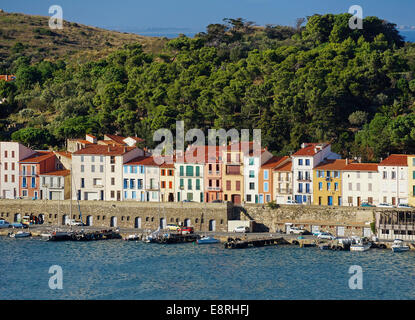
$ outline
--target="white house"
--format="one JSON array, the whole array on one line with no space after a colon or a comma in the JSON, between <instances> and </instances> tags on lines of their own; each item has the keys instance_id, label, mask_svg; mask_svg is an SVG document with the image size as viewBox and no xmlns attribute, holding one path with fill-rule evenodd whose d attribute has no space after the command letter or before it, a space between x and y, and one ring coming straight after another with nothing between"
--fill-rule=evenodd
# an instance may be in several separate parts
<instances>
[{"instance_id":1,"label":"white house","mask_svg":"<svg viewBox=\"0 0 415 320\"><path fill-rule=\"evenodd\" d=\"M298 203L307 204L313 203L313 168L326 159L340 159L341 156L331 151L331 145L326 143L303 143L298 151L292 155L293 186L293 197Z\"/></svg>"},{"instance_id":2,"label":"white house","mask_svg":"<svg viewBox=\"0 0 415 320\"><path fill-rule=\"evenodd\" d=\"M359 206L364 202L376 205L378 204L379 192L379 183L378 164L374 163L349 163L342 169L342 192L343 206Z\"/></svg>"},{"instance_id":3,"label":"white house","mask_svg":"<svg viewBox=\"0 0 415 320\"><path fill-rule=\"evenodd\" d=\"M122 201L123 179L123 164L139 156L144 156L144 151L135 147L130 147L119 145L102 145L90 144L72 154L72 173L73 177L72 194L73 199L86 200L101 200Z\"/></svg>"},{"instance_id":4,"label":"white house","mask_svg":"<svg viewBox=\"0 0 415 320\"><path fill-rule=\"evenodd\" d=\"M408 156L403 154L393 154L382 161L378 165L380 189L379 190L379 203L388 203L393 205L402 204L408 204L408 165L407 161Z\"/></svg>"}]
</instances>

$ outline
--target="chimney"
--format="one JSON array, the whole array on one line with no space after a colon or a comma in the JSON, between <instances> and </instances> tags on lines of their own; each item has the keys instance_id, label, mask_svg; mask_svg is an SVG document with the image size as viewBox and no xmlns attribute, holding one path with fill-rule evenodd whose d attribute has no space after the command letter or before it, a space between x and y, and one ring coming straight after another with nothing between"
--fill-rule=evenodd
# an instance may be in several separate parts
<instances>
[{"instance_id":1,"label":"chimney","mask_svg":"<svg viewBox=\"0 0 415 320\"><path fill-rule=\"evenodd\" d=\"M302 149L306 147L306 143L302 143L301 146Z\"/></svg>"},{"instance_id":2,"label":"chimney","mask_svg":"<svg viewBox=\"0 0 415 320\"><path fill-rule=\"evenodd\" d=\"M349 162L348 159L349 158L344 159L347 161L345 162L347 166Z\"/></svg>"}]
</instances>

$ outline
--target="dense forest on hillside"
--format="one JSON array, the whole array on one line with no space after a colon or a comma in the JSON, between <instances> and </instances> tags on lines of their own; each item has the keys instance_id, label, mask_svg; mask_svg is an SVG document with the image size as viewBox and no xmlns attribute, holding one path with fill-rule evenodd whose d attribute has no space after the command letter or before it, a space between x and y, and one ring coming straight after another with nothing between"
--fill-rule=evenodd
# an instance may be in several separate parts
<instances>
[{"instance_id":1,"label":"dense forest on hillside","mask_svg":"<svg viewBox=\"0 0 415 320\"><path fill-rule=\"evenodd\" d=\"M170 40L159 53L144 52L140 44L129 44L101 59L80 63L65 60L37 61L23 49L14 48L13 56L0 72L16 74L17 80L13 82L0 81L0 97L7 98L0 106L0 131L3 139L15 139L38 149L47 145L62 147L66 138L82 137L86 132L100 136L107 132L143 137L151 147L153 132L161 127L174 130L176 120L183 120L187 129L196 127L206 131L210 128L262 128L262 143L276 154L286 154L299 148L301 142L327 141L333 143L333 149L345 156L361 156L363 160L375 161L391 152L415 153L415 46L404 42L394 25L375 17L365 17L362 30L351 30L348 26L349 14L309 16L305 26L299 21L296 27L270 25L259 27L242 19L224 19L224 24L210 24L205 31L192 38L183 36Z\"/></svg>"}]
</instances>

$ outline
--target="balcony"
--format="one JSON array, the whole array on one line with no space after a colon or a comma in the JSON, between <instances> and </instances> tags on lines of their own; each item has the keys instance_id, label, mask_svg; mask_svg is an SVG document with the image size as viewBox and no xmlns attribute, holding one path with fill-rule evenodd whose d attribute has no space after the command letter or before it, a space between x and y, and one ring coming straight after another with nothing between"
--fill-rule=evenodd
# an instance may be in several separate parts
<instances>
[{"instance_id":1,"label":"balcony","mask_svg":"<svg viewBox=\"0 0 415 320\"><path fill-rule=\"evenodd\" d=\"M219 187L207 187L207 190L210 191L221 191L221 188Z\"/></svg>"},{"instance_id":2,"label":"balcony","mask_svg":"<svg viewBox=\"0 0 415 320\"><path fill-rule=\"evenodd\" d=\"M299 182L311 182L311 178L309 177L298 177L297 180Z\"/></svg>"},{"instance_id":3,"label":"balcony","mask_svg":"<svg viewBox=\"0 0 415 320\"><path fill-rule=\"evenodd\" d=\"M277 193L282 194L292 194L292 189L287 189L283 188L285 189L277 189Z\"/></svg>"},{"instance_id":4,"label":"balcony","mask_svg":"<svg viewBox=\"0 0 415 320\"><path fill-rule=\"evenodd\" d=\"M93 188L103 188L104 186L99 184L95 184L94 183Z\"/></svg>"}]
</instances>

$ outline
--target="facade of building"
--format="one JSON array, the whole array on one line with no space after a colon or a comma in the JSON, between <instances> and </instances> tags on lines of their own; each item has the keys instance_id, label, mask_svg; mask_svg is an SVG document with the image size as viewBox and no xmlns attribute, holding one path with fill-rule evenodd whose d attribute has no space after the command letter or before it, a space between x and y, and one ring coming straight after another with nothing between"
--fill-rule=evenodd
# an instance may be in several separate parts
<instances>
[{"instance_id":1,"label":"facade of building","mask_svg":"<svg viewBox=\"0 0 415 320\"><path fill-rule=\"evenodd\" d=\"M65 200L70 199L71 189L71 179L70 170L57 170L38 175L40 176L40 199L55 200Z\"/></svg>"},{"instance_id":2,"label":"facade of building","mask_svg":"<svg viewBox=\"0 0 415 320\"><path fill-rule=\"evenodd\" d=\"M408 156L400 154L393 154L388 157L379 163L378 167L379 175L379 203L388 203L393 205L404 204L408 204Z\"/></svg>"},{"instance_id":3,"label":"facade of building","mask_svg":"<svg viewBox=\"0 0 415 320\"><path fill-rule=\"evenodd\" d=\"M129 147L117 145L101 145L94 144L88 145L84 148L77 151L72 154L72 198L82 200L97 200L122 201L123 181L123 165L127 162L144 154L143 150L133 147Z\"/></svg>"},{"instance_id":4,"label":"facade of building","mask_svg":"<svg viewBox=\"0 0 415 320\"><path fill-rule=\"evenodd\" d=\"M272 158L272 154L266 150L262 149L260 154L256 155L252 154L243 154L244 184L244 201L247 203L262 203L266 202L264 194L264 184L266 189L265 193L269 193L271 189L268 181L265 182L263 181L260 182L259 177L262 165L266 162L271 158ZM270 180L270 176L268 174L267 180ZM261 193L259 185L261 183Z\"/></svg>"},{"instance_id":5,"label":"facade of building","mask_svg":"<svg viewBox=\"0 0 415 320\"><path fill-rule=\"evenodd\" d=\"M258 195L256 195L255 203L267 203L275 200L274 189L274 169L280 166L289 161L289 157L286 156L282 157L277 156L273 156L267 161L261 165L258 176Z\"/></svg>"},{"instance_id":6,"label":"facade of building","mask_svg":"<svg viewBox=\"0 0 415 320\"><path fill-rule=\"evenodd\" d=\"M315 205L342 206L342 171L346 166L346 160L342 159L337 159L335 160L327 160L322 162L314 168L313 187L314 192L313 197L313 204Z\"/></svg>"},{"instance_id":7,"label":"facade of building","mask_svg":"<svg viewBox=\"0 0 415 320\"><path fill-rule=\"evenodd\" d=\"M154 161L153 156L140 156L124 164L123 177L123 200L131 200L149 202L158 202L161 200L160 195L160 167Z\"/></svg>"},{"instance_id":8,"label":"facade of building","mask_svg":"<svg viewBox=\"0 0 415 320\"><path fill-rule=\"evenodd\" d=\"M293 192L292 177L292 159L288 156L284 156L281 164L273 169L273 198L277 204L286 204L288 200L293 200L292 196Z\"/></svg>"},{"instance_id":9,"label":"facade of building","mask_svg":"<svg viewBox=\"0 0 415 320\"><path fill-rule=\"evenodd\" d=\"M56 155L52 152L39 152L34 155L28 158L19 161L19 173L20 171L19 179L20 191L20 196L24 198L39 199L41 198L40 189L41 180L40 179L41 175L47 172L51 172L56 170Z\"/></svg>"},{"instance_id":10,"label":"facade of building","mask_svg":"<svg viewBox=\"0 0 415 320\"><path fill-rule=\"evenodd\" d=\"M376 205L378 204L379 194L379 181L378 164L374 163L348 163L342 170L342 199L343 206L359 206L364 202Z\"/></svg>"},{"instance_id":11,"label":"facade of building","mask_svg":"<svg viewBox=\"0 0 415 320\"><path fill-rule=\"evenodd\" d=\"M28 148L17 142L0 142L0 197L7 199L12 199L20 197L19 170L19 161L34 155L36 152Z\"/></svg>"},{"instance_id":12,"label":"facade of building","mask_svg":"<svg viewBox=\"0 0 415 320\"><path fill-rule=\"evenodd\" d=\"M240 204L244 199L244 180L243 151L240 143L232 145L228 145L222 152L222 176L223 198L224 201L230 201L236 204Z\"/></svg>"},{"instance_id":13,"label":"facade of building","mask_svg":"<svg viewBox=\"0 0 415 320\"><path fill-rule=\"evenodd\" d=\"M206 202L211 202L217 200L223 200L222 171L223 170L222 163L222 153L223 147L215 146L211 148L210 154L207 146L205 149L205 159L206 159L204 167L204 182L205 196Z\"/></svg>"},{"instance_id":14,"label":"facade of building","mask_svg":"<svg viewBox=\"0 0 415 320\"><path fill-rule=\"evenodd\" d=\"M176 201L175 198L176 191L175 186L175 169L174 164L164 163L160 166L160 183L161 201L164 202L172 202Z\"/></svg>"},{"instance_id":15,"label":"facade of building","mask_svg":"<svg viewBox=\"0 0 415 320\"><path fill-rule=\"evenodd\" d=\"M407 159L408 171L408 204L415 207L415 155L408 155Z\"/></svg>"},{"instance_id":16,"label":"facade of building","mask_svg":"<svg viewBox=\"0 0 415 320\"><path fill-rule=\"evenodd\" d=\"M300 150L292 155L293 185L293 196L297 203L304 204L313 204L313 168L325 160L340 159L340 155L336 154L331 151L331 145L326 143L303 143Z\"/></svg>"},{"instance_id":17,"label":"facade of building","mask_svg":"<svg viewBox=\"0 0 415 320\"><path fill-rule=\"evenodd\" d=\"M181 159L175 162L175 182L177 201L185 201L204 202L204 188L203 184L204 180L204 163L196 163Z\"/></svg>"}]
</instances>

